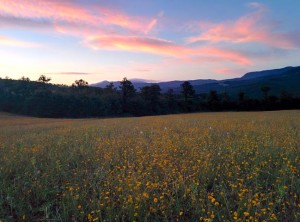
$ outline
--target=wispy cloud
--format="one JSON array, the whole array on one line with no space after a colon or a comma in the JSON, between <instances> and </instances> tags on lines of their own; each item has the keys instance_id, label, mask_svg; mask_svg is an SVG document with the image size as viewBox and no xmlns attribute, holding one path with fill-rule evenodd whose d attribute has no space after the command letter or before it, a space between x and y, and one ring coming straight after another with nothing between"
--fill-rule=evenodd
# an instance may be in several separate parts
<instances>
[{"instance_id":1,"label":"wispy cloud","mask_svg":"<svg viewBox=\"0 0 300 222\"><path fill-rule=\"evenodd\" d=\"M92 37L88 39L84 42L85 45L96 50L120 50L134 52L142 52L156 54L158 55L171 57L180 58L188 60L193 60L194 56L201 57L208 57L217 59L222 60L226 60L242 64L247 64L251 63L250 59L245 55L237 51L215 47L208 46L206 47L188 47L176 44L176 43L162 39L156 38L145 37L135 36L118 36L104 36Z\"/></svg>"},{"instance_id":2,"label":"wispy cloud","mask_svg":"<svg viewBox=\"0 0 300 222\"><path fill-rule=\"evenodd\" d=\"M45 19L57 22L61 21L65 21L77 23L78 22L90 24L95 24L100 21L96 16L92 15L88 10L78 5L72 3L72 1L59 1L53 0L55 1L47 0L16 0L12 1L8 0L1 0L0 12L4 16L13 16L17 18L24 19L29 18L36 21Z\"/></svg>"},{"instance_id":3,"label":"wispy cloud","mask_svg":"<svg viewBox=\"0 0 300 222\"><path fill-rule=\"evenodd\" d=\"M120 50L138 52L143 52L156 54L168 56L173 56L177 57L183 54L187 54L191 49L186 48L169 41L163 39L150 37L138 36L127 36L116 35L112 36L102 36L90 37L83 43L87 46L96 50L104 50L102 49L111 50Z\"/></svg>"},{"instance_id":4,"label":"wispy cloud","mask_svg":"<svg viewBox=\"0 0 300 222\"><path fill-rule=\"evenodd\" d=\"M279 31L277 26L270 20L266 19L267 9L264 5L257 3L250 3L249 6L255 10L241 17L234 21L227 21L219 23L202 22L198 23L198 27L201 32L198 36L189 37L187 40L188 43L192 43L200 41L207 41L212 43L221 42L241 43L252 42L262 43L262 44L277 48L287 48L285 49L295 48L299 46L295 40L294 33L288 32L283 32Z\"/></svg>"},{"instance_id":5,"label":"wispy cloud","mask_svg":"<svg viewBox=\"0 0 300 222\"><path fill-rule=\"evenodd\" d=\"M128 31L140 33L149 33L156 24L158 19L133 16L128 15L116 9L111 8L107 8L97 5L90 4L82 5L70 0L63 0L59 1L55 0L1 0L0 9L0 15L4 18L14 18L15 22L25 22L38 25L41 22L47 22L56 25L64 25L68 24L71 26L75 24L99 28L109 26L111 29L122 28Z\"/></svg>"}]
</instances>

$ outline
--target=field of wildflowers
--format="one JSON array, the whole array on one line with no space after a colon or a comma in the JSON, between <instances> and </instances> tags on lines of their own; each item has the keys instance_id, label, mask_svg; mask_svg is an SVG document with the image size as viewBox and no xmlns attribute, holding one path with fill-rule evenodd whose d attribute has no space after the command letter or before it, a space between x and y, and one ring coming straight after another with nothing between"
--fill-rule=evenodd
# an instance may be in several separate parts
<instances>
[{"instance_id":1,"label":"field of wildflowers","mask_svg":"<svg viewBox=\"0 0 300 222\"><path fill-rule=\"evenodd\" d=\"M279 111L277 112L230 113L209 113L132 118L71 120L43 119L12 116L0 113L0 221L223 221L300 221L300 111Z\"/></svg>"}]
</instances>

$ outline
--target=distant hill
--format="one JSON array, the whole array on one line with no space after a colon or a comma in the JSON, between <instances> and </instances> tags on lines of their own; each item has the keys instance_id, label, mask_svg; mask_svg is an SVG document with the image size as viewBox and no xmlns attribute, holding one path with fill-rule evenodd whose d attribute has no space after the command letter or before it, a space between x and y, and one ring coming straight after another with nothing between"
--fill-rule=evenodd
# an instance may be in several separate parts
<instances>
[{"instance_id":1,"label":"distant hill","mask_svg":"<svg viewBox=\"0 0 300 222\"><path fill-rule=\"evenodd\" d=\"M228 79L224 80L205 79L189 80L189 81L193 86L197 93L207 93L214 90L220 93L225 92L232 96L237 96L240 91L244 92L249 96L255 98L261 98L261 92L260 88L265 85L270 86L270 94L278 96L282 91L286 91L296 96L300 96L300 66L297 67L287 67L279 69L267 70L246 73L246 74L239 78ZM154 83L159 85L163 92L165 92L169 89L173 89L175 93L180 93L181 89L180 85L185 81L176 80L174 81L162 82ZM133 79L132 82L136 89L140 90L139 89L145 86L149 86L155 82L149 82L146 80L137 79ZM97 83L91 85L91 86L103 88L111 82L108 81L104 81ZM119 81L114 81L114 86L119 87L120 83Z\"/></svg>"},{"instance_id":2,"label":"distant hill","mask_svg":"<svg viewBox=\"0 0 300 222\"><path fill-rule=\"evenodd\" d=\"M285 67L285 68L269 70L259 71L246 73L241 79L250 79L264 77L278 75L283 74L289 72L293 72L295 70L299 70L299 67Z\"/></svg>"},{"instance_id":3,"label":"distant hill","mask_svg":"<svg viewBox=\"0 0 300 222\"><path fill-rule=\"evenodd\" d=\"M24 80L0 79L0 112L6 112L32 116L44 117L67 118L100 117L132 116L155 115L204 111L246 111L296 109L300 109L300 67L287 67L282 69L271 70L248 73L239 78L223 80L202 79L189 81L194 87L196 94L191 93L183 95L180 85L185 81L179 81L159 82L162 92L155 87L149 87L141 92L139 88L154 83L147 80L137 79L131 80L138 92L129 94L123 94L120 89L115 90L96 87L90 87L79 85L70 86ZM269 90L266 94L262 93L262 86L268 86ZM97 84L104 87L110 83L107 81ZM239 93L244 91L244 97L240 100ZM174 93L164 93L171 88L173 89ZM115 82L115 86L118 87L119 82ZM215 90L217 93L210 92Z\"/></svg>"},{"instance_id":4,"label":"distant hill","mask_svg":"<svg viewBox=\"0 0 300 222\"><path fill-rule=\"evenodd\" d=\"M150 82L146 80L136 79L130 79L130 80L133 84L135 88L139 90L141 88L145 86L149 86L153 84L159 84L162 90L165 91L172 88L173 89L175 89L179 87L185 81L178 80L163 82L156 82L152 81ZM200 79L198 80L189 80L190 83L195 86L197 85L201 85L218 82L218 80L208 79ZM106 80L98 83L92 84L91 85L91 86L96 87L105 88L109 83L113 83L116 88L117 86L117 89L120 85L120 81L112 81L110 82Z\"/></svg>"},{"instance_id":5,"label":"distant hill","mask_svg":"<svg viewBox=\"0 0 300 222\"><path fill-rule=\"evenodd\" d=\"M240 78L230 79L218 81L217 82L200 86L194 86L197 93L206 93L212 90L214 90L220 93L225 92L232 96L236 96L241 91L245 92L249 97L254 98L261 98L262 95L260 90L262 86L266 86L270 87L270 95L279 96L282 91L288 92L296 96L300 96L300 67L288 67L280 69L263 71L255 72L251 72L246 74Z\"/></svg>"},{"instance_id":6,"label":"distant hill","mask_svg":"<svg viewBox=\"0 0 300 222\"><path fill-rule=\"evenodd\" d=\"M150 85L154 82L153 81L141 79L129 79L134 85L136 89L142 88L142 87ZM120 85L120 81L108 81L106 80L104 81L92 84L89 86L104 88L109 84L111 83L115 84L113 85L118 88Z\"/></svg>"}]
</instances>

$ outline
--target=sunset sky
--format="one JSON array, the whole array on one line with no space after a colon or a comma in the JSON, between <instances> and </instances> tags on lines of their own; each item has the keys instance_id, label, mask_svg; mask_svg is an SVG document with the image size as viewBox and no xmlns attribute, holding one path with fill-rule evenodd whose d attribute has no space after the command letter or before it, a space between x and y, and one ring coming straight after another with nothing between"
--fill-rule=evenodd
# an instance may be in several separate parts
<instances>
[{"instance_id":1,"label":"sunset sky","mask_svg":"<svg viewBox=\"0 0 300 222\"><path fill-rule=\"evenodd\" d=\"M52 78L52 83L59 83L70 84L77 79L83 79L91 83L107 80L120 80L125 76L129 78L139 78L157 81L199 79L220 79L237 77L249 71L278 68L288 66L300 66L300 1L296 0L277 1L273 0L253 2L249 1L225 0L192 0L188 1L174 0L34 0L0 0L0 77L8 76L15 79L25 76L35 81L42 73Z\"/></svg>"}]
</instances>

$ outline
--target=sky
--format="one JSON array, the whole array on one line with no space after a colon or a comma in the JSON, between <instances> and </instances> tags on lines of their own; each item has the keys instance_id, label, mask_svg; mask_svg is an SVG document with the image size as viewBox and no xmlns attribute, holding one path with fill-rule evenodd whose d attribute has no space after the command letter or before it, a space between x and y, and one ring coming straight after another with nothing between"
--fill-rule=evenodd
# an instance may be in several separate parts
<instances>
[{"instance_id":1,"label":"sky","mask_svg":"<svg viewBox=\"0 0 300 222\"><path fill-rule=\"evenodd\" d=\"M117 81L125 77L129 79L136 78L157 81L204 79L226 79L242 76L246 72L300 65L300 0L275 0L257 1L231 0L185 0L69 0L0 0L0 77L18 79L24 76L36 81L41 74L52 78L52 83L65 84L69 85L78 79L83 79L90 83L96 83L104 80Z\"/></svg>"}]
</instances>

